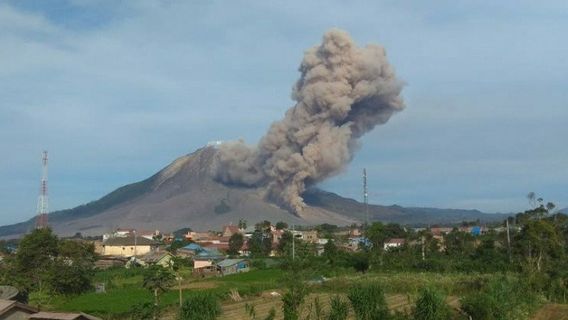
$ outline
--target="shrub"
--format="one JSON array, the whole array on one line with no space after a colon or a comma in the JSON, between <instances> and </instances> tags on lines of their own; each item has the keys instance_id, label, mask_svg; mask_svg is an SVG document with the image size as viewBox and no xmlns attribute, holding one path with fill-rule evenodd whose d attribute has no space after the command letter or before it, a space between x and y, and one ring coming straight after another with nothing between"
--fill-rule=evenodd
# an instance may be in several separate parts
<instances>
[{"instance_id":1,"label":"shrub","mask_svg":"<svg viewBox=\"0 0 568 320\"><path fill-rule=\"evenodd\" d=\"M215 319L221 312L221 307L218 299L216 296L209 293L198 293L189 298L183 302L182 307L179 314L179 320L211 320Z\"/></svg>"},{"instance_id":2,"label":"shrub","mask_svg":"<svg viewBox=\"0 0 568 320\"><path fill-rule=\"evenodd\" d=\"M438 291L432 288L426 287L420 291L420 293L413 311L413 316L415 320L445 320L451 318L451 311L450 307L446 304L445 300L445 296Z\"/></svg>"},{"instance_id":3,"label":"shrub","mask_svg":"<svg viewBox=\"0 0 568 320\"><path fill-rule=\"evenodd\" d=\"M329 320L343 320L347 319L348 314L349 310L349 307L348 303L338 296L335 296L330 299L330 312L327 318Z\"/></svg>"},{"instance_id":4,"label":"shrub","mask_svg":"<svg viewBox=\"0 0 568 320\"><path fill-rule=\"evenodd\" d=\"M377 283L370 283L366 284L354 285L349 291L348 296L354 311L357 319L362 320L381 320L389 318L389 313L383 290Z\"/></svg>"},{"instance_id":5,"label":"shrub","mask_svg":"<svg viewBox=\"0 0 568 320\"><path fill-rule=\"evenodd\" d=\"M133 306L130 312L130 319L135 320L151 320L157 318L160 310L157 306L150 302L143 302L145 303L140 303Z\"/></svg>"},{"instance_id":6,"label":"shrub","mask_svg":"<svg viewBox=\"0 0 568 320\"><path fill-rule=\"evenodd\" d=\"M517 320L528 319L531 313L535 310L539 303L540 299L527 285L517 280L513 280L506 277L501 278L490 281L486 287L479 292L474 293L464 297L461 301L462 308L466 314L477 320Z\"/></svg>"}]
</instances>

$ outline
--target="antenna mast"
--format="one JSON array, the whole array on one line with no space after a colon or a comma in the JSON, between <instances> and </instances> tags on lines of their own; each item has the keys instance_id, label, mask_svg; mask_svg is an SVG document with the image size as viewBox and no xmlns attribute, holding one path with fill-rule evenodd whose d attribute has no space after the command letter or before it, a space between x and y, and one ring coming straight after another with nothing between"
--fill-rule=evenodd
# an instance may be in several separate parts
<instances>
[{"instance_id":1,"label":"antenna mast","mask_svg":"<svg viewBox=\"0 0 568 320\"><path fill-rule=\"evenodd\" d=\"M42 163L42 177L40 187L40 193L38 201L36 227L39 228L46 228L48 225L48 188L47 184L48 178L48 152L43 150Z\"/></svg>"},{"instance_id":2,"label":"antenna mast","mask_svg":"<svg viewBox=\"0 0 568 320\"><path fill-rule=\"evenodd\" d=\"M366 168L364 168L363 171L363 197L365 208L365 224L368 225L369 221L368 202L368 196L367 181L367 177Z\"/></svg>"}]
</instances>

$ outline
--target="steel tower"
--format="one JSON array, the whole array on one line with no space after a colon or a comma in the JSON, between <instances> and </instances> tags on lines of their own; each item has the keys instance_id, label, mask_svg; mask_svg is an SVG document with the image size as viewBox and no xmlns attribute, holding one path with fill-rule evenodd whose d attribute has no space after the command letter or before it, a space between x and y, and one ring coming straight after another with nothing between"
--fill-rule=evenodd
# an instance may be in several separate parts
<instances>
[{"instance_id":1,"label":"steel tower","mask_svg":"<svg viewBox=\"0 0 568 320\"><path fill-rule=\"evenodd\" d=\"M48 179L48 152L43 150L42 163L42 175L40 187L40 193L38 201L36 227L39 228L44 228L48 226L48 187L47 183Z\"/></svg>"}]
</instances>

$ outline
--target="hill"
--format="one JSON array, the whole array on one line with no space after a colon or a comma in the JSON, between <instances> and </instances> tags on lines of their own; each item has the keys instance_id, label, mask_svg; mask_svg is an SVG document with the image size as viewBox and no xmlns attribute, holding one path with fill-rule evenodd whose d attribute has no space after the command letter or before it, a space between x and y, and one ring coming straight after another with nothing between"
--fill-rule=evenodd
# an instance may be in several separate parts
<instances>
[{"instance_id":1,"label":"hill","mask_svg":"<svg viewBox=\"0 0 568 320\"><path fill-rule=\"evenodd\" d=\"M264 189L242 187L220 183L211 178L211 166L217 150L212 147L206 147L179 158L148 179L121 187L98 200L70 209L49 213L49 224L59 235L71 235L77 232L87 235L99 235L119 227L129 227L150 230L172 231L185 227L202 230L217 229L226 224L237 223L239 219L245 219L251 223L263 220L284 221L290 224L307 225L326 223L344 225L364 221L365 217L365 205L359 202L317 189L310 189L304 195L307 207L299 217L265 200ZM465 220L469 221L478 219L489 222L504 219L501 215L485 214L475 210L462 210L369 205L369 216L371 220L417 225L457 223ZM0 237L18 237L34 227L34 218L24 222L0 227Z\"/></svg>"}]
</instances>

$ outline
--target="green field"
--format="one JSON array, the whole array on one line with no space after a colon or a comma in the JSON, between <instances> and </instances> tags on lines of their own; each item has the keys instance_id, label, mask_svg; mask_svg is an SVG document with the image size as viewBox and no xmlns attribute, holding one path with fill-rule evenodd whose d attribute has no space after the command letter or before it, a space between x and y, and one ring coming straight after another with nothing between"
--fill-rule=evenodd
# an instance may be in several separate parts
<instances>
[{"instance_id":1,"label":"green field","mask_svg":"<svg viewBox=\"0 0 568 320\"><path fill-rule=\"evenodd\" d=\"M311 288L303 308L304 313L308 312L316 297L324 308L328 306L330 297L336 295L345 295L349 287L356 283L379 282L385 291L390 309L408 312L420 288L428 286L437 288L448 294L448 303L457 310L459 306L459 297L475 290L491 279L501 275L453 273L448 274L400 272L374 273L361 274L353 272L316 284L305 284ZM223 312L220 319L246 319L245 304L254 305L259 317L265 316L273 306L277 311L277 319L281 319L281 298L270 294L274 292L280 294L284 293L283 282L284 272L279 269L264 269L222 277L196 278L189 276L191 270L183 270L184 278L181 284L183 299L189 298L193 293L206 291L213 293L221 299ZM107 283L107 292L98 294L93 292L75 296L61 296L54 298L49 308L54 310L71 311L80 311L97 315L105 319L129 319L129 312L137 303L154 301L152 294L142 287L142 274L136 270L116 269L97 273L95 281ZM162 314L164 319L175 319L179 298L179 288L177 285L161 296L160 303L164 310ZM231 292L238 292L238 297L231 297Z\"/></svg>"}]
</instances>

